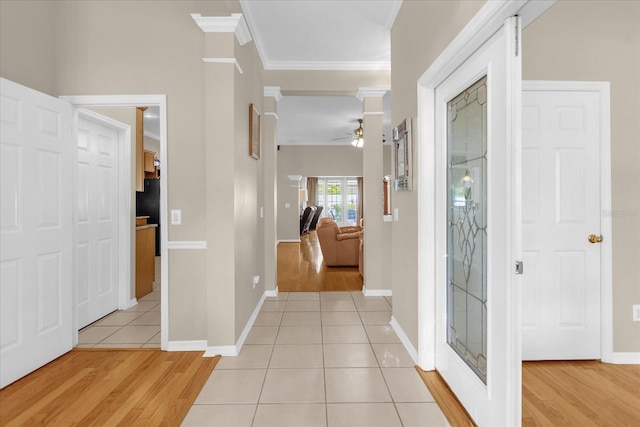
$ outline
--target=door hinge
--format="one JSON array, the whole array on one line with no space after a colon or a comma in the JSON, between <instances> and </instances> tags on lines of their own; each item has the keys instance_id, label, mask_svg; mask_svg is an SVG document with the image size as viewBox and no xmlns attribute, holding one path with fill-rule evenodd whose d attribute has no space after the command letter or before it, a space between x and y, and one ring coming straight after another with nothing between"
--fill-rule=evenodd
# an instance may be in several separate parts
<instances>
[{"instance_id":1,"label":"door hinge","mask_svg":"<svg viewBox=\"0 0 640 427\"><path fill-rule=\"evenodd\" d=\"M515 274L522 275L523 273L523 262L521 261L516 261L515 264Z\"/></svg>"},{"instance_id":2,"label":"door hinge","mask_svg":"<svg viewBox=\"0 0 640 427\"><path fill-rule=\"evenodd\" d=\"M519 40L520 30L519 26L520 20L518 15L516 15L515 18L515 57L519 57Z\"/></svg>"}]
</instances>

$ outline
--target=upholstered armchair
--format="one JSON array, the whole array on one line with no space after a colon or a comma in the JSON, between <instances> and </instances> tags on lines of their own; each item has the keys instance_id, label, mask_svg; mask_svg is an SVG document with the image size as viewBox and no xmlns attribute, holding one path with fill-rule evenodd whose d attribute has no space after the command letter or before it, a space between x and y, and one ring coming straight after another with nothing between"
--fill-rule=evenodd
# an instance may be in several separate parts
<instances>
[{"instance_id":1,"label":"upholstered armchair","mask_svg":"<svg viewBox=\"0 0 640 427\"><path fill-rule=\"evenodd\" d=\"M318 222L316 230L322 253L327 266L359 266L360 238L363 232L359 226L339 227L333 219L327 218L321 218Z\"/></svg>"}]
</instances>

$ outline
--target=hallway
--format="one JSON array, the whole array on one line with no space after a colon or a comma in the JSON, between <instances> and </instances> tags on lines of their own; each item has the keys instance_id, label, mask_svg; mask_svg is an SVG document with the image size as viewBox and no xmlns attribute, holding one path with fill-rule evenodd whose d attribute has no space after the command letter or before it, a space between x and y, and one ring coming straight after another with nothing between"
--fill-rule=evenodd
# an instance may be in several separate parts
<instances>
[{"instance_id":1,"label":"hallway","mask_svg":"<svg viewBox=\"0 0 640 427\"><path fill-rule=\"evenodd\" d=\"M277 298L267 298L238 357L223 357L200 393L182 426L245 426L249 427L272 426L284 427L341 426L448 426L446 419L414 368L414 364L390 325L391 297L364 297L361 292L281 292Z\"/></svg>"}]
</instances>

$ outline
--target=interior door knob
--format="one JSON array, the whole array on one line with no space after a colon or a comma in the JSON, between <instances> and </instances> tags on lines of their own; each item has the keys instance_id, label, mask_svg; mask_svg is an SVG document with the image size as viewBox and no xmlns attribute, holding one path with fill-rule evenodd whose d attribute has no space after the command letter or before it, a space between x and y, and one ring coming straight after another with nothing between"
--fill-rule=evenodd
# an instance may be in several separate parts
<instances>
[{"instance_id":1,"label":"interior door knob","mask_svg":"<svg viewBox=\"0 0 640 427\"><path fill-rule=\"evenodd\" d=\"M588 241L591 243L601 243L603 239L604 238L600 235L590 234L588 237Z\"/></svg>"}]
</instances>

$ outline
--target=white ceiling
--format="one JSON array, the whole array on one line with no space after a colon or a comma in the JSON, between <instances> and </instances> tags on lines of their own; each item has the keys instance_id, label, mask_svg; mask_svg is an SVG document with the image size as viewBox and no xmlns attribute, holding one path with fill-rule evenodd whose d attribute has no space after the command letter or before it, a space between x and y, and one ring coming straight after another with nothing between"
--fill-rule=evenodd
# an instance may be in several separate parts
<instances>
[{"instance_id":1,"label":"white ceiling","mask_svg":"<svg viewBox=\"0 0 640 427\"><path fill-rule=\"evenodd\" d=\"M403 0L240 0L242 9L265 69L270 70L388 70L390 66L390 30ZM362 103L354 97L326 96L284 96L278 103L278 144L283 145L349 145L351 138L334 141L352 134L358 126L357 119L362 117ZM383 99L385 110L383 129L388 144L391 129L390 122L390 98L388 93Z\"/></svg>"},{"instance_id":2,"label":"white ceiling","mask_svg":"<svg viewBox=\"0 0 640 427\"><path fill-rule=\"evenodd\" d=\"M402 2L401 0L279 0L240 0L241 6L265 69L326 70L341 70L390 69L390 40L389 33Z\"/></svg>"},{"instance_id":3,"label":"white ceiling","mask_svg":"<svg viewBox=\"0 0 640 427\"><path fill-rule=\"evenodd\" d=\"M357 119L362 118L362 104L356 97L336 96L285 96L278 103L278 145L347 145L351 143L354 130L359 126ZM383 97L384 116L383 121L383 131L387 144L390 143L391 124L390 119L390 94ZM364 142L368 141L365 129Z\"/></svg>"}]
</instances>

